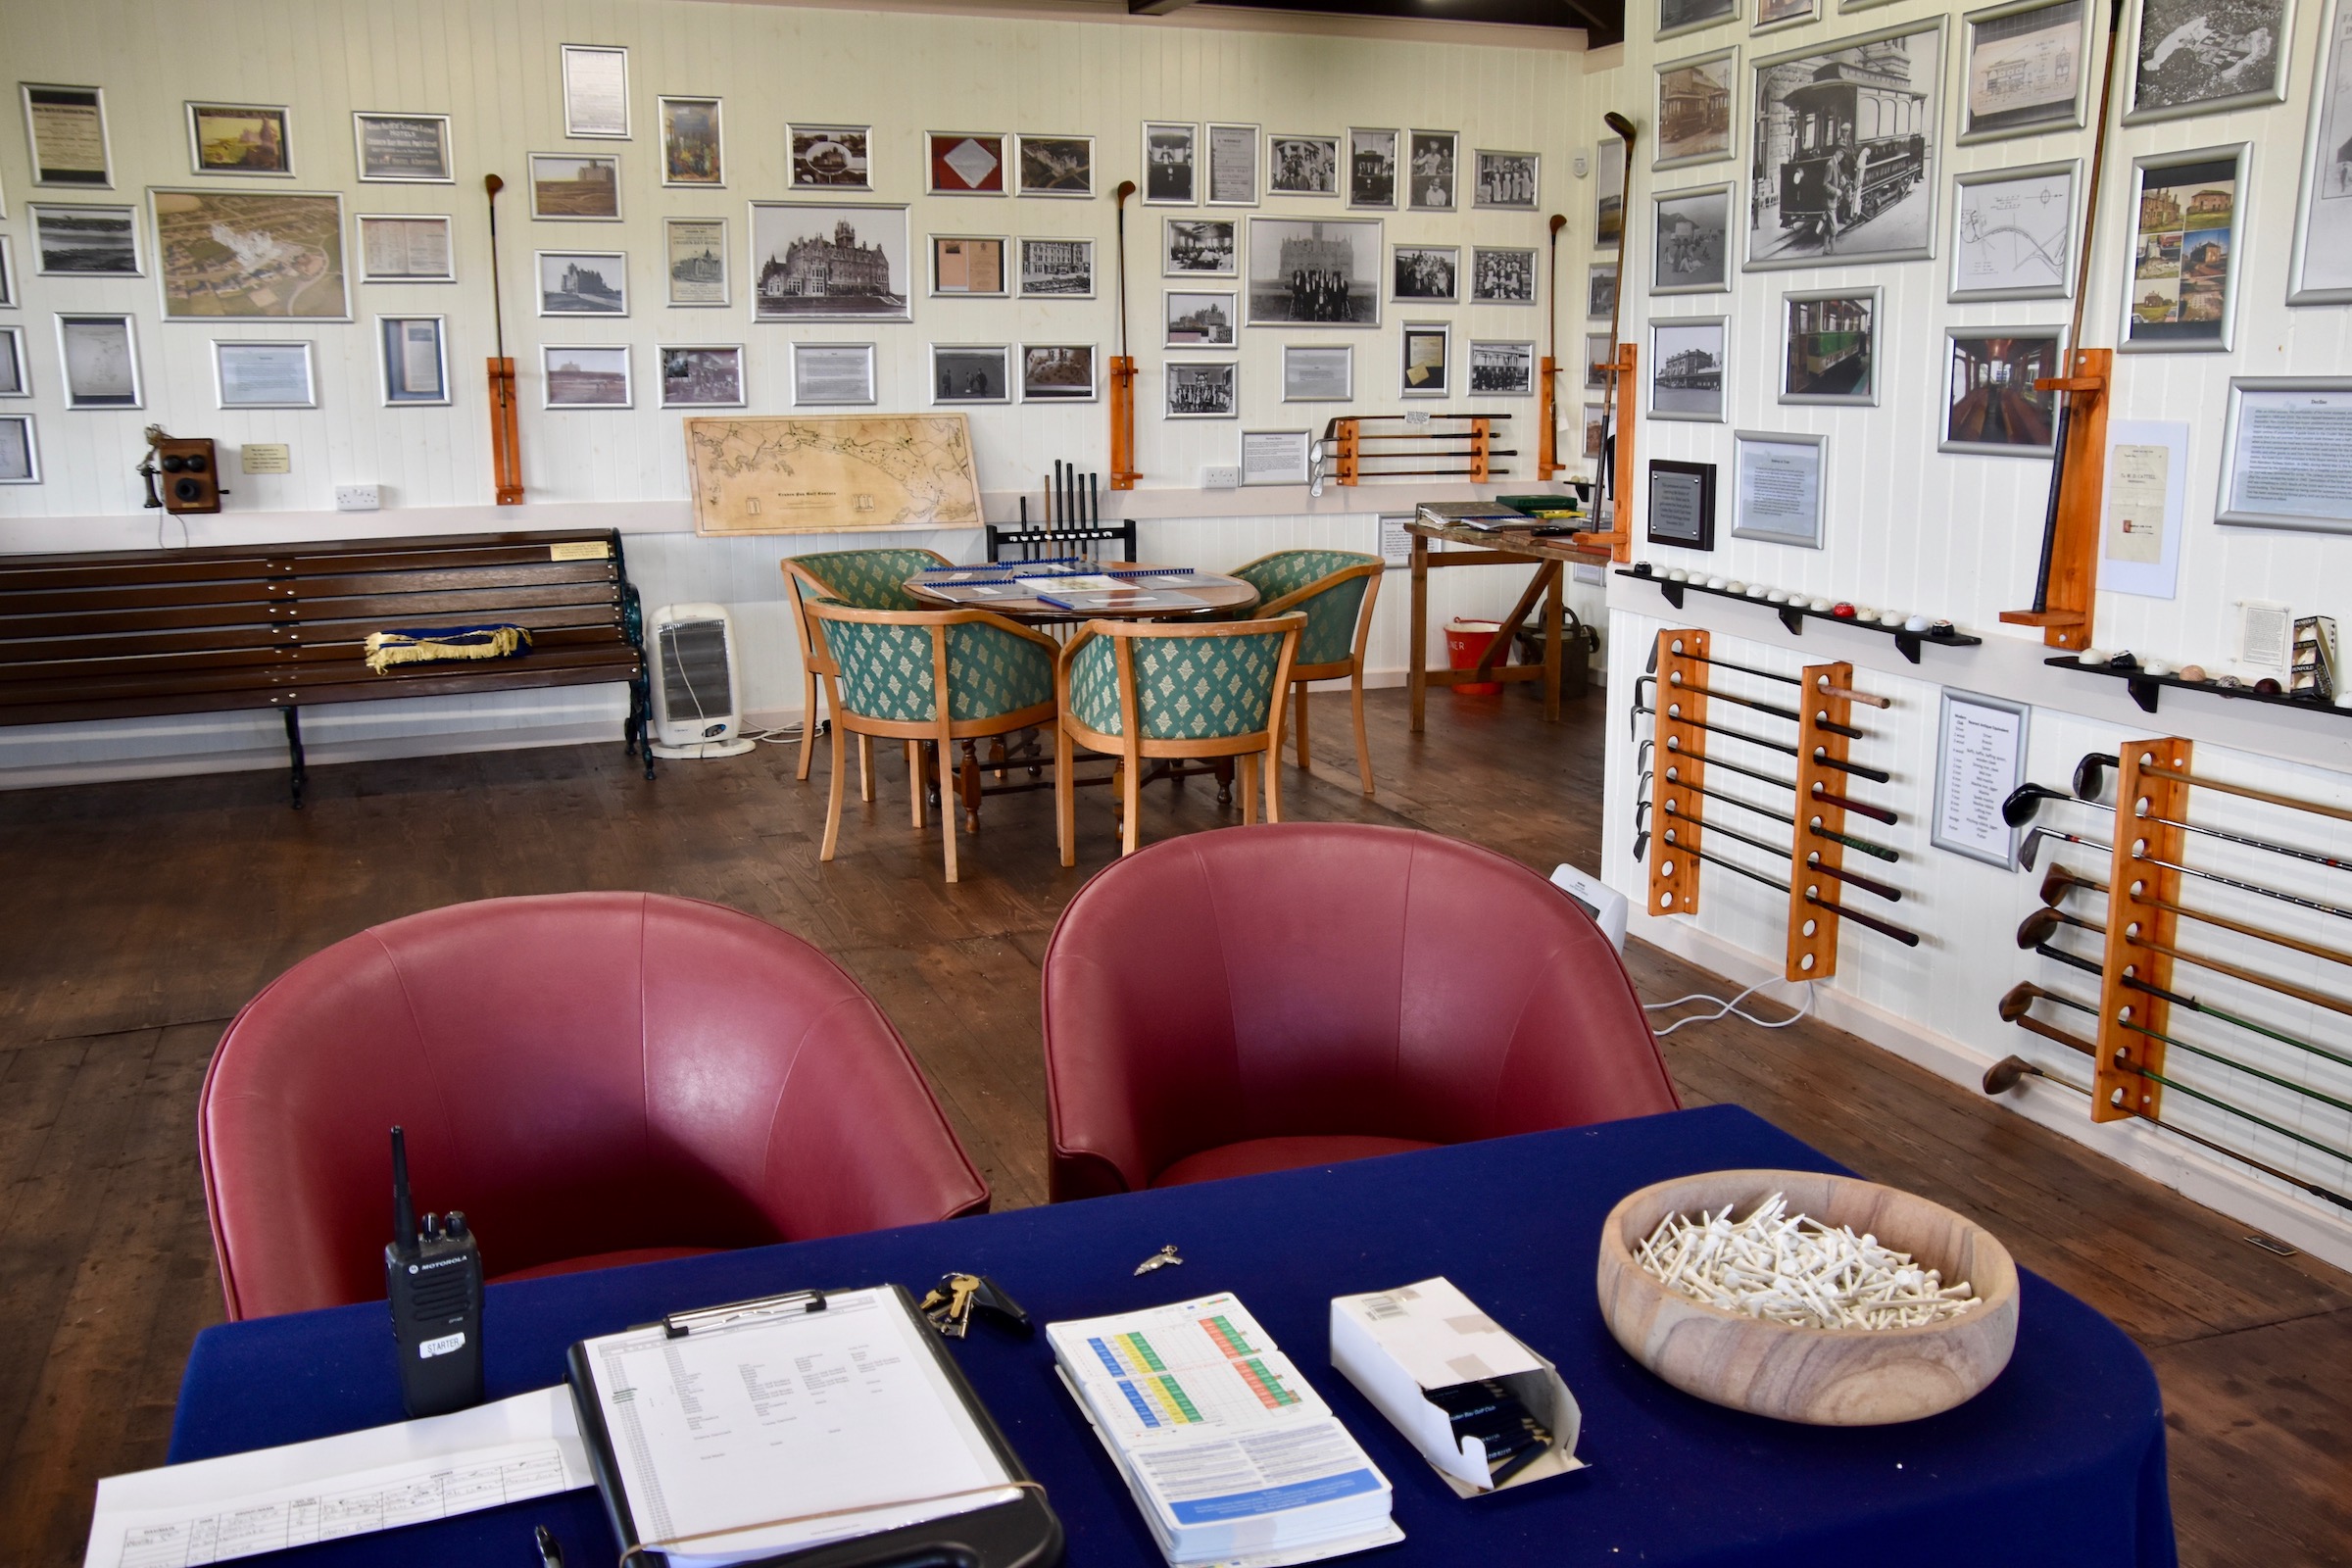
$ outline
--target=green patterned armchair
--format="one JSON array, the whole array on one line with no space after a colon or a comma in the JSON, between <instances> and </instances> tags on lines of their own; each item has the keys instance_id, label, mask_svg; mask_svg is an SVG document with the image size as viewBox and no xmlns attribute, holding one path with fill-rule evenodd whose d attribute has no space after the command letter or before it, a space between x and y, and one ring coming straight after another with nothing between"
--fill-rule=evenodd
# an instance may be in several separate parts
<instances>
[{"instance_id":1,"label":"green patterned armchair","mask_svg":"<svg viewBox=\"0 0 2352 1568\"><path fill-rule=\"evenodd\" d=\"M927 773L921 748L935 745L942 783L946 880L958 880L956 822L945 801L953 788L965 814L964 830L977 832L981 770L971 741L1052 724L1056 707L1054 641L985 610L927 611L865 610L813 594L803 604L833 720L833 765L820 861L835 857L845 778L840 750L843 731L858 735L861 750L875 737L900 739L906 749L913 827L924 827ZM961 764L950 761L961 741Z\"/></svg>"},{"instance_id":2,"label":"green patterned armchair","mask_svg":"<svg viewBox=\"0 0 2352 1568\"><path fill-rule=\"evenodd\" d=\"M1346 551L1301 549L1278 552L1242 565L1234 573L1259 590L1262 603L1251 613L1262 616L1301 611L1308 618L1290 678L1296 697L1295 734L1298 763L1302 768L1309 766L1308 682L1346 677L1349 679L1356 755L1362 791L1368 798L1375 793L1363 713L1364 655L1384 567L1380 557Z\"/></svg>"},{"instance_id":3,"label":"green patterned armchair","mask_svg":"<svg viewBox=\"0 0 2352 1568\"><path fill-rule=\"evenodd\" d=\"M1296 612L1242 621L1188 623L1091 621L1063 647L1055 672L1060 715L1056 728L1055 784L1058 840L1063 866L1075 864L1075 749L1080 747L1120 758L1123 815L1122 857L1138 849L1142 764L1146 759L1239 758L1245 823L1256 820L1259 758L1265 759L1266 818L1281 820L1277 766L1285 692L1307 616Z\"/></svg>"},{"instance_id":4,"label":"green patterned armchair","mask_svg":"<svg viewBox=\"0 0 2352 1568\"><path fill-rule=\"evenodd\" d=\"M913 611L922 608L904 586L906 580L919 572L952 564L945 557L924 548L891 548L822 553L784 559L781 564L787 589L787 601L804 662L804 721L796 778L805 782L810 775L814 738L820 726L816 702L823 656L804 606L809 598L823 597L854 608L887 611ZM870 737L860 737L861 800L871 801Z\"/></svg>"}]
</instances>

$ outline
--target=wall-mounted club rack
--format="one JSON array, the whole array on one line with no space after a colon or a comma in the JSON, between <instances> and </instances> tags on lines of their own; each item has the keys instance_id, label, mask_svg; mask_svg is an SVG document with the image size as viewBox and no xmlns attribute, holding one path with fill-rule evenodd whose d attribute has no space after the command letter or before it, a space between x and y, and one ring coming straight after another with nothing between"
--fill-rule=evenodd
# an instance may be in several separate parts
<instances>
[{"instance_id":1,"label":"wall-mounted club rack","mask_svg":"<svg viewBox=\"0 0 2352 1568\"><path fill-rule=\"evenodd\" d=\"M2168 687L2206 694L2230 701L2244 701L2280 706L2313 713L2352 718L2352 708L2341 708L2309 695L2283 691L2276 693L2260 692L2250 685L2225 687L2212 680L2186 680L2176 674L2153 674L2135 667L2117 668L2107 664L2086 664L2072 655L2045 659L2047 666L2126 681L2131 696L2143 712L2157 713L2161 691Z\"/></svg>"},{"instance_id":2,"label":"wall-mounted club rack","mask_svg":"<svg viewBox=\"0 0 2352 1568\"><path fill-rule=\"evenodd\" d=\"M1801 635L1806 619L1891 636L1902 655L1913 664L1921 663L1921 648L1928 646L1954 648L1980 646L1982 638L1961 632L1913 631L1852 616L1843 616L1792 603L1773 604L1752 598L1748 594L1711 587L1694 580L1672 581L1656 573L1645 562L1618 571L1617 575L1655 584L1672 607L1683 609L1686 591L1715 596L1772 611L1791 636Z\"/></svg>"},{"instance_id":3,"label":"wall-mounted club rack","mask_svg":"<svg viewBox=\"0 0 2352 1568\"><path fill-rule=\"evenodd\" d=\"M1350 487L1367 478L1415 477L1449 477L1482 484L1508 472L1494 460L1517 456L1515 451L1495 446L1496 424L1510 417L1506 415L1452 415L1433 413L1335 417L1328 422L1319 454L1330 463L1334 481Z\"/></svg>"}]
</instances>

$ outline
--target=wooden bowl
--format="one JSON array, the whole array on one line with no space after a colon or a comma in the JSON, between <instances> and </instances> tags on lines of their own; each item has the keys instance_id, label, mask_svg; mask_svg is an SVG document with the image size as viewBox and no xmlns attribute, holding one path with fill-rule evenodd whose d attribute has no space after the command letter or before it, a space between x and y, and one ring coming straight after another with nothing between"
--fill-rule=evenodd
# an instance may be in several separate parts
<instances>
[{"instance_id":1,"label":"wooden bowl","mask_svg":"<svg viewBox=\"0 0 2352 1568\"><path fill-rule=\"evenodd\" d=\"M1829 1426L1881 1425L1919 1419L1957 1406L1983 1390L2006 1366L2015 1345L2019 1285L2013 1258L1990 1233L1938 1204L1884 1186L1835 1175L1784 1170L1724 1170L1663 1182L1637 1191L1618 1202L1604 1223L1597 1266L1598 1304L1614 1338L1636 1360L1680 1390L1711 1402L1783 1420ZM1945 1285L1967 1281L1984 1304L1934 1326L1891 1329L1820 1329L1752 1318L1675 1293L1641 1267L1633 1252L1666 1216L1731 1208L1740 1218L1776 1192L1786 1195L1790 1212L1870 1235L1940 1272Z\"/></svg>"}]
</instances>

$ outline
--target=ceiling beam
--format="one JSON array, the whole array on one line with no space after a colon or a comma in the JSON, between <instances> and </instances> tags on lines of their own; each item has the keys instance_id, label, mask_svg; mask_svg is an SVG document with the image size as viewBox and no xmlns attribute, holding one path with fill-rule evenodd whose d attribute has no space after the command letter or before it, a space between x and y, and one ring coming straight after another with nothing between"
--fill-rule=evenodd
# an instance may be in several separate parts
<instances>
[{"instance_id":1,"label":"ceiling beam","mask_svg":"<svg viewBox=\"0 0 2352 1568\"><path fill-rule=\"evenodd\" d=\"M1163 16L1195 4L1195 0L1128 0L1128 13L1134 16Z\"/></svg>"}]
</instances>

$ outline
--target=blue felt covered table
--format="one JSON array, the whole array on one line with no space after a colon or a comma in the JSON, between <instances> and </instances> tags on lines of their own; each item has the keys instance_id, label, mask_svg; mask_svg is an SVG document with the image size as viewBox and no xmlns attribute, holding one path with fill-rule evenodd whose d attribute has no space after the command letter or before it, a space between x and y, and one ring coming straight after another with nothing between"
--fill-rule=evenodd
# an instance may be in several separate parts
<instances>
[{"instance_id":1,"label":"blue felt covered table","mask_svg":"<svg viewBox=\"0 0 2352 1568\"><path fill-rule=\"evenodd\" d=\"M2071 1295L2025 1273L2015 1358L1985 1393L1952 1412L1905 1426L1840 1430L1786 1425L1714 1407L1673 1390L1634 1363L1609 1337L1595 1305L1594 1267L1601 1219L1625 1192L1668 1177L1729 1167L1840 1168L1745 1110L1720 1107L930 1225L491 1288L484 1318L488 1391L493 1398L560 1382L568 1344L681 1309L793 1288L903 1283L919 1292L949 1269L990 1273L1042 1323L1232 1289L1294 1357L1391 1479L1405 1542L1364 1559L1478 1565L1661 1564L2066 1564L2073 1568L2163 1568L2175 1562L2159 1391L2146 1359L2117 1328ZM1582 1405L1585 1472L1476 1499L1458 1499L1327 1360L1330 1298L1446 1274L1506 1327L1556 1362ZM386 1308L371 1304L219 1326L200 1335L184 1377L170 1457L184 1461L383 1424L401 1417ZM1055 1377L1043 1336L1021 1341L980 1325L953 1352L1065 1523L1071 1565L1158 1568L1162 1561L1103 1452ZM533 1524L554 1528L575 1568L613 1561L614 1545L594 1492L583 1491L419 1527L285 1552L273 1562L531 1568ZM1135 1263L1171 1242L1187 1262L1137 1278Z\"/></svg>"}]
</instances>

